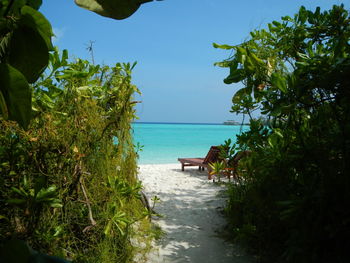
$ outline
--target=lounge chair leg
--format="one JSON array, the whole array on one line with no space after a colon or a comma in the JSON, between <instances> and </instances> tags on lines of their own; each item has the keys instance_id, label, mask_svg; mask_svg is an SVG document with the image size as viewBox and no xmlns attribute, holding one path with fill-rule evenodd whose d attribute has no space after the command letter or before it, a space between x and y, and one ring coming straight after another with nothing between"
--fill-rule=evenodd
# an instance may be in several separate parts
<instances>
[{"instance_id":1,"label":"lounge chair leg","mask_svg":"<svg viewBox=\"0 0 350 263\"><path fill-rule=\"evenodd\" d=\"M182 171L184 171L184 164L182 164Z\"/></svg>"}]
</instances>

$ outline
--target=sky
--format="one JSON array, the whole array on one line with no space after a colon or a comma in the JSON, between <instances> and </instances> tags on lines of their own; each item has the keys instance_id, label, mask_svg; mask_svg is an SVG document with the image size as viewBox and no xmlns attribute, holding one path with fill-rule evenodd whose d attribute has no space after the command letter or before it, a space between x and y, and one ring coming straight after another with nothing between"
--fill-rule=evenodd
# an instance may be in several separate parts
<instances>
[{"instance_id":1,"label":"sky","mask_svg":"<svg viewBox=\"0 0 350 263\"><path fill-rule=\"evenodd\" d=\"M213 48L212 43L238 45L247 39L250 31L266 27L268 23L277 20L286 15L293 16L303 4L307 9L314 10L319 5L323 11L329 9L335 4L345 3L345 7L349 8L348 1L332 0L188 0L172 0L156 1L144 4L130 17L124 20L115 20L101 16L76 6L73 0L45 0L40 10L51 23L55 34L54 44L61 50L68 49L71 58L80 58L92 60L87 48L93 42L95 63L113 65L118 62L138 62L133 72L133 82L140 90L143 95L136 97L143 102L137 105L138 121L147 122L210 123L221 123L227 120L235 120L240 121L242 117L229 112L232 105L232 96L243 85L239 84L225 85L222 80L228 75L228 69L215 67L213 63L227 59L231 52Z\"/></svg>"}]
</instances>

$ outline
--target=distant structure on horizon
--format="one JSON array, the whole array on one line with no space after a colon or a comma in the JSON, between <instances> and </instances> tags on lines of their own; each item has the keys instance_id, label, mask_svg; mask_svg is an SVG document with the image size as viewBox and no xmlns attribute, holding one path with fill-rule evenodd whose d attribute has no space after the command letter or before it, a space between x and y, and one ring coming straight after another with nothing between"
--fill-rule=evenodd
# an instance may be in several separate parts
<instances>
[{"instance_id":1,"label":"distant structure on horizon","mask_svg":"<svg viewBox=\"0 0 350 263\"><path fill-rule=\"evenodd\" d=\"M225 125L240 125L242 124L238 122L233 120L228 120L222 123Z\"/></svg>"}]
</instances>

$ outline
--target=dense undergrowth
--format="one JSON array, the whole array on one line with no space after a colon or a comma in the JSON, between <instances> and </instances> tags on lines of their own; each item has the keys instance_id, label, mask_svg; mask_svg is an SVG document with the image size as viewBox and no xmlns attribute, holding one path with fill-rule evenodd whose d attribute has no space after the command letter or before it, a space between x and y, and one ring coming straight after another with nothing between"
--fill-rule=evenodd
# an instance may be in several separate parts
<instances>
[{"instance_id":1,"label":"dense undergrowth","mask_svg":"<svg viewBox=\"0 0 350 263\"><path fill-rule=\"evenodd\" d=\"M34 116L28 129L24 130L14 122L0 119L0 222L0 242L15 238L26 241L33 248L45 253L80 262L131 262L134 255L142 252L130 242L142 237L142 243L146 243L150 228L146 210L141 202L140 191L141 186L137 179L136 153L131 134L131 121L135 118L133 94L139 90L131 83L131 72L134 65L126 64L117 64L113 67L94 65L79 59L71 63L67 62L67 51L60 55L57 51L50 54L50 67L33 86L33 104Z\"/></svg>"},{"instance_id":2,"label":"dense undergrowth","mask_svg":"<svg viewBox=\"0 0 350 263\"><path fill-rule=\"evenodd\" d=\"M229 202L226 210L230 220L232 235L252 248L261 262L349 262L350 258L348 250L350 231L350 56L350 19L348 11L342 6L335 6L330 10L322 13L318 7L314 13L302 7L294 18L287 16L268 25L268 29L257 30L251 33L251 38L239 46L216 45L216 47L234 50L232 58L217 64L230 68L230 75L225 79L225 83L243 82L244 88L238 91L233 98L232 112L250 114L256 109L260 109L263 119L250 121L250 130L238 136L237 150L250 150L250 155L239 162L241 180L229 190Z\"/></svg>"}]
</instances>

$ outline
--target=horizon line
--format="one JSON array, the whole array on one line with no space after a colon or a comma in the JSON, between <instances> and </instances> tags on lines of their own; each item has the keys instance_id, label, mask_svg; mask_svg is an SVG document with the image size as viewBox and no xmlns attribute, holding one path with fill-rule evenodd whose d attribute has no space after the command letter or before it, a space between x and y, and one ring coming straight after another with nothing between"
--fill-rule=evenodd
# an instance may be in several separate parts
<instances>
[{"instance_id":1,"label":"horizon line","mask_svg":"<svg viewBox=\"0 0 350 263\"><path fill-rule=\"evenodd\" d=\"M198 125L221 125L230 126L226 124L224 124L224 122L220 123L200 123L184 122L158 122L148 121L150 122L142 121L134 121L131 123L148 124L181 124ZM242 124L238 124L235 126L239 126ZM243 125L247 125L245 122Z\"/></svg>"},{"instance_id":2,"label":"horizon line","mask_svg":"<svg viewBox=\"0 0 350 263\"><path fill-rule=\"evenodd\" d=\"M223 123L201 123L197 122L199 123L193 122L171 122L155 121L134 121L133 123L150 124L206 124L219 125Z\"/></svg>"}]
</instances>

